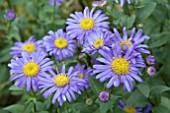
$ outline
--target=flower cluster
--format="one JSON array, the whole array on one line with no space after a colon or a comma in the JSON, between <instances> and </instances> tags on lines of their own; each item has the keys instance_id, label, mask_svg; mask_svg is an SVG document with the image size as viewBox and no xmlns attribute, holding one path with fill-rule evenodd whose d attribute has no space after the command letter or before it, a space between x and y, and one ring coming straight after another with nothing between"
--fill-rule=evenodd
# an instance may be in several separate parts
<instances>
[{"instance_id":1,"label":"flower cluster","mask_svg":"<svg viewBox=\"0 0 170 113\"><path fill-rule=\"evenodd\" d=\"M90 86L88 79L88 74L93 75L97 79L98 79L102 82L107 81L106 88L114 87L118 87L120 84L124 84L124 89L128 91L132 91L134 86L135 81L142 82L140 68L145 68L146 66L145 62L142 55L145 54L150 54L148 47L144 42L149 39L150 36L142 35L142 31L140 28L136 33L136 28L132 29L129 36L127 28L123 28L123 36L115 27L112 32L109 29L109 22L106 20L110 19L100 10L95 11L94 8L90 10L86 7L83 12L75 12L75 14L70 14L71 18L68 18L66 23L67 25L65 33L61 28L55 32L50 30L46 36L42 40L36 41L32 35L27 41L23 42L16 42L14 46L11 49L11 55L13 55L13 58L8 66L11 68L11 74L10 81L16 80L14 85L22 88L26 85L27 92L32 89L35 91L40 90L40 91L46 99L51 95L53 95L52 101L53 105L57 100L61 107L65 101L71 102L71 101L76 99L76 94L81 94L85 90L87 90ZM74 65L66 69L67 65L63 64L62 67L59 66L52 61L51 62L51 58L55 57L55 62L60 62L68 58L75 58L75 53L88 55L90 60L90 65L81 65L79 61L74 67ZM102 92L99 97L103 101L107 101L109 98L109 93L105 92ZM147 63L154 64L153 57L148 57ZM59 4L62 0L54 1ZM96 58L91 57L95 54L98 57Z\"/></svg>"}]
</instances>

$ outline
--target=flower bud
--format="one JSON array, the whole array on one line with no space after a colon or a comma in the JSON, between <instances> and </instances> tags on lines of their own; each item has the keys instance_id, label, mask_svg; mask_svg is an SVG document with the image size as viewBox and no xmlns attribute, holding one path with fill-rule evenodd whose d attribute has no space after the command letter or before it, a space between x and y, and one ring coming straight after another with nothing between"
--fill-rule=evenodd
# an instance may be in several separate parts
<instances>
[{"instance_id":1,"label":"flower bud","mask_svg":"<svg viewBox=\"0 0 170 113\"><path fill-rule=\"evenodd\" d=\"M99 95L99 99L104 102L108 101L109 99L109 93L105 91L102 91Z\"/></svg>"},{"instance_id":2,"label":"flower bud","mask_svg":"<svg viewBox=\"0 0 170 113\"><path fill-rule=\"evenodd\" d=\"M4 18L10 21L14 20L15 18L15 12L12 10L7 11L4 15Z\"/></svg>"},{"instance_id":3,"label":"flower bud","mask_svg":"<svg viewBox=\"0 0 170 113\"><path fill-rule=\"evenodd\" d=\"M147 73L151 76L155 75L156 71L154 67L152 66L150 66L149 68L148 66Z\"/></svg>"}]
</instances>

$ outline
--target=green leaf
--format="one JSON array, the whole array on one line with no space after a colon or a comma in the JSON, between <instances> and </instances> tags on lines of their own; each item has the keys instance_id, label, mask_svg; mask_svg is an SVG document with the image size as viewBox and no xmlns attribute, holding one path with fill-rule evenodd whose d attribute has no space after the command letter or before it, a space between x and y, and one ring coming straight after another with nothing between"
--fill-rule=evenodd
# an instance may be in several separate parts
<instances>
[{"instance_id":1,"label":"green leaf","mask_svg":"<svg viewBox=\"0 0 170 113\"><path fill-rule=\"evenodd\" d=\"M18 104L13 104L15 105L11 105L5 108L4 109L12 113L23 113L24 111L24 105Z\"/></svg>"},{"instance_id":2,"label":"green leaf","mask_svg":"<svg viewBox=\"0 0 170 113\"><path fill-rule=\"evenodd\" d=\"M116 107L115 106L115 110L114 108L112 113L128 113L124 111L123 110Z\"/></svg>"},{"instance_id":3,"label":"green leaf","mask_svg":"<svg viewBox=\"0 0 170 113\"><path fill-rule=\"evenodd\" d=\"M153 86L150 91L150 97L149 97L151 101L155 104L159 104L161 100L161 96L163 92L168 91L170 90L170 87L169 87L162 85L156 85L158 86Z\"/></svg>"},{"instance_id":4,"label":"green leaf","mask_svg":"<svg viewBox=\"0 0 170 113\"><path fill-rule=\"evenodd\" d=\"M149 43L149 48L156 48L161 46L167 43L169 40L170 33L168 32L162 32L162 33L151 35L151 43Z\"/></svg>"},{"instance_id":5,"label":"green leaf","mask_svg":"<svg viewBox=\"0 0 170 113\"><path fill-rule=\"evenodd\" d=\"M149 17L154 10L156 6L156 3L152 2L151 3L145 4L145 6L141 8L137 9L136 13L137 19L136 19L138 23L140 23L144 21L147 17Z\"/></svg>"},{"instance_id":6,"label":"green leaf","mask_svg":"<svg viewBox=\"0 0 170 113\"><path fill-rule=\"evenodd\" d=\"M19 89L19 88L15 86L12 86L8 89L13 92L11 93L14 95L21 95L25 93L24 89Z\"/></svg>"},{"instance_id":7,"label":"green leaf","mask_svg":"<svg viewBox=\"0 0 170 113\"><path fill-rule=\"evenodd\" d=\"M88 78L91 85L92 90L97 96L103 89L103 87L101 83L93 77L90 75L88 75Z\"/></svg>"},{"instance_id":8,"label":"green leaf","mask_svg":"<svg viewBox=\"0 0 170 113\"><path fill-rule=\"evenodd\" d=\"M28 105L27 107L26 105L26 108L24 112L25 113L31 113L29 112L34 111L34 103L30 102Z\"/></svg>"},{"instance_id":9,"label":"green leaf","mask_svg":"<svg viewBox=\"0 0 170 113\"><path fill-rule=\"evenodd\" d=\"M8 72L6 65L1 65L0 72L0 83L1 83L6 80L8 80L9 75Z\"/></svg>"},{"instance_id":10,"label":"green leaf","mask_svg":"<svg viewBox=\"0 0 170 113\"><path fill-rule=\"evenodd\" d=\"M37 3L36 5L34 2L28 2L26 6L26 9L29 14L34 17L38 17L37 16L39 10L38 9Z\"/></svg>"},{"instance_id":11,"label":"green leaf","mask_svg":"<svg viewBox=\"0 0 170 113\"><path fill-rule=\"evenodd\" d=\"M127 106L141 107L143 107L147 105L148 105L147 98L137 90L133 92L132 92L126 102Z\"/></svg>"},{"instance_id":12,"label":"green leaf","mask_svg":"<svg viewBox=\"0 0 170 113\"><path fill-rule=\"evenodd\" d=\"M21 39L19 34L19 30L18 27L14 26L12 27L11 28L9 32L8 38L11 39L13 38L17 40L18 41L22 40ZM12 26L12 25L11 24L11 26Z\"/></svg>"},{"instance_id":13,"label":"green leaf","mask_svg":"<svg viewBox=\"0 0 170 113\"><path fill-rule=\"evenodd\" d=\"M50 113L47 111L40 111L37 113Z\"/></svg>"},{"instance_id":14,"label":"green leaf","mask_svg":"<svg viewBox=\"0 0 170 113\"><path fill-rule=\"evenodd\" d=\"M156 106L155 106L152 111L154 113L170 113L170 111L167 107L160 105Z\"/></svg>"},{"instance_id":15,"label":"green leaf","mask_svg":"<svg viewBox=\"0 0 170 113\"><path fill-rule=\"evenodd\" d=\"M96 100L96 104L97 102L100 106L100 111L101 113L105 113L110 109L113 107L115 106L113 105L117 102L116 101L118 102L119 96L115 95L111 95L111 96L108 102L103 102L98 99Z\"/></svg>"},{"instance_id":16,"label":"green leaf","mask_svg":"<svg viewBox=\"0 0 170 113\"><path fill-rule=\"evenodd\" d=\"M162 85L156 85L158 86L153 86L151 89L151 91L153 94L160 93L160 94L166 91L169 91L170 89L170 87Z\"/></svg>"},{"instance_id":17,"label":"green leaf","mask_svg":"<svg viewBox=\"0 0 170 113\"><path fill-rule=\"evenodd\" d=\"M146 83L148 82L143 82L141 83L137 86L137 87L140 92L146 97L150 97L149 96L150 89L148 84Z\"/></svg>"},{"instance_id":18,"label":"green leaf","mask_svg":"<svg viewBox=\"0 0 170 113\"><path fill-rule=\"evenodd\" d=\"M159 105L162 105L166 107L170 110L170 105L169 107L170 103L170 99L166 97L162 96L164 97L161 97L161 104Z\"/></svg>"}]
</instances>

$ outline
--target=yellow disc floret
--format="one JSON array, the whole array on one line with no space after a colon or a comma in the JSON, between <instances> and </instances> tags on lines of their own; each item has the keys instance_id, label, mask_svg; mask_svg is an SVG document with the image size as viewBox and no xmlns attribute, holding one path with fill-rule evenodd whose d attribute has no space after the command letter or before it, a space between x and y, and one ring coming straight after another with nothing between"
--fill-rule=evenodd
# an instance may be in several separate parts
<instances>
[{"instance_id":1,"label":"yellow disc floret","mask_svg":"<svg viewBox=\"0 0 170 113\"><path fill-rule=\"evenodd\" d=\"M81 78L85 78L84 77L83 73L78 73L77 76Z\"/></svg>"},{"instance_id":2,"label":"yellow disc floret","mask_svg":"<svg viewBox=\"0 0 170 113\"><path fill-rule=\"evenodd\" d=\"M119 75L128 74L129 70L129 63L125 58L119 57L120 58L113 59L112 64L111 62L111 67L114 72Z\"/></svg>"},{"instance_id":3,"label":"yellow disc floret","mask_svg":"<svg viewBox=\"0 0 170 113\"><path fill-rule=\"evenodd\" d=\"M95 48L102 47L104 43L105 42L101 39L96 39L94 43L94 46Z\"/></svg>"},{"instance_id":4,"label":"yellow disc floret","mask_svg":"<svg viewBox=\"0 0 170 113\"><path fill-rule=\"evenodd\" d=\"M59 74L55 77L54 82L58 87L63 87L69 83L70 81L69 77L67 75L63 74Z\"/></svg>"},{"instance_id":5,"label":"yellow disc floret","mask_svg":"<svg viewBox=\"0 0 170 113\"><path fill-rule=\"evenodd\" d=\"M61 38L57 38L54 42L54 44L57 48L62 49L67 47L68 43L66 39Z\"/></svg>"},{"instance_id":6,"label":"yellow disc floret","mask_svg":"<svg viewBox=\"0 0 170 113\"><path fill-rule=\"evenodd\" d=\"M80 21L80 25L81 29L85 30L89 30L93 28L95 23L93 19L91 18L85 18Z\"/></svg>"},{"instance_id":7,"label":"yellow disc floret","mask_svg":"<svg viewBox=\"0 0 170 113\"><path fill-rule=\"evenodd\" d=\"M125 41L121 41L119 44L121 47L123 51L124 49L124 47L122 46L127 45L125 46L130 47L132 44L133 43L129 40L123 40Z\"/></svg>"},{"instance_id":8,"label":"yellow disc floret","mask_svg":"<svg viewBox=\"0 0 170 113\"><path fill-rule=\"evenodd\" d=\"M29 44L25 44L22 48L22 50L26 51L30 53L31 53L36 50L36 48L34 44L32 43L27 43Z\"/></svg>"},{"instance_id":9,"label":"yellow disc floret","mask_svg":"<svg viewBox=\"0 0 170 113\"><path fill-rule=\"evenodd\" d=\"M132 107L125 107L122 109L128 113L136 113L136 109Z\"/></svg>"},{"instance_id":10,"label":"yellow disc floret","mask_svg":"<svg viewBox=\"0 0 170 113\"><path fill-rule=\"evenodd\" d=\"M36 76L40 69L40 66L36 63L33 61L31 61L27 63L23 66L23 71L25 76L31 77Z\"/></svg>"}]
</instances>

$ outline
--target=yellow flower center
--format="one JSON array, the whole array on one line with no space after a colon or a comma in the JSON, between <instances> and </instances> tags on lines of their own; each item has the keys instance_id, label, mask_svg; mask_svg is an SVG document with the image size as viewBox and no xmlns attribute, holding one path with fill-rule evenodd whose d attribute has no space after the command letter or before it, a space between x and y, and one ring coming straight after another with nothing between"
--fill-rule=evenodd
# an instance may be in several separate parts
<instances>
[{"instance_id":1,"label":"yellow flower center","mask_svg":"<svg viewBox=\"0 0 170 113\"><path fill-rule=\"evenodd\" d=\"M93 19L91 18L85 18L80 21L80 25L81 29L85 30L89 30L93 28L95 23Z\"/></svg>"},{"instance_id":2,"label":"yellow flower center","mask_svg":"<svg viewBox=\"0 0 170 113\"><path fill-rule=\"evenodd\" d=\"M70 82L70 80L68 76L64 74L59 74L55 77L54 82L57 86L62 87L66 85Z\"/></svg>"},{"instance_id":3,"label":"yellow flower center","mask_svg":"<svg viewBox=\"0 0 170 113\"><path fill-rule=\"evenodd\" d=\"M78 73L77 76L81 78L84 78L84 75L82 73Z\"/></svg>"},{"instance_id":4,"label":"yellow flower center","mask_svg":"<svg viewBox=\"0 0 170 113\"><path fill-rule=\"evenodd\" d=\"M95 48L102 47L104 43L105 42L101 39L96 39L94 43L94 46Z\"/></svg>"},{"instance_id":5,"label":"yellow flower center","mask_svg":"<svg viewBox=\"0 0 170 113\"><path fill-rule=\"evenodd\" d=\"M129 71L129 63L125 58L119 57L120 58L113 59L112 64L111 62L111 67L114 72L119 75L127 74Z\"/></svg>"},{"instance_id":6,"label":"yellow flower center","mask_svg":"<svg viewBox=\"0 0 170 113\"><path fill-rule=\"evenodd\" d=\"M132 44L133 43L129 40L124 40L126 41L122 41L118 44L121 46L122 50L124 50L124 47L122 46L127 45L125 46L130 47Z\"/></svg>"},{"instance_id":7,"label":"yellow flower center","mask_svg":"<svg viewBox=\"0 0 170 113\"><path fill-rule=\"evenodd\" d=\"M61 38L57 38L54 42L54 44L57 48L62 49L67 47L68 43L66 39Z\"/></svg>"},{"instance_id":8,"label":"yellow flower center","mask_svg":"<svg viewBox=\"0 0 170 113\"><path fill-rule=\"evenodd\" d=\"M128 113L136 113L136 109L132 107L125 107L122 109Z\"/></svg>"},{"instance_id":9,"label":"yellow flower center","mask_svg":"<svg viewBox=\"0 0 170 113\"><path fill-rule=\"evenodd\" d=\"M31 61L27 63L23 66L23 71L25 75L26 76L31 77L36 76L40 69L40 66L36 63L33 61Z\"/></svg>"},{"instance_id":10,"label":"yellow flower center","mask_svg":"<svg viewBox=\"0 0 170 113\"><path fill-rule=\"evenodd\" d=\"M36 50L35 45L31 43L27 43L29 44L25 44L22 48L22 50L26 51L30 53L31 53Z\"/></svg>"}]
</instances>

